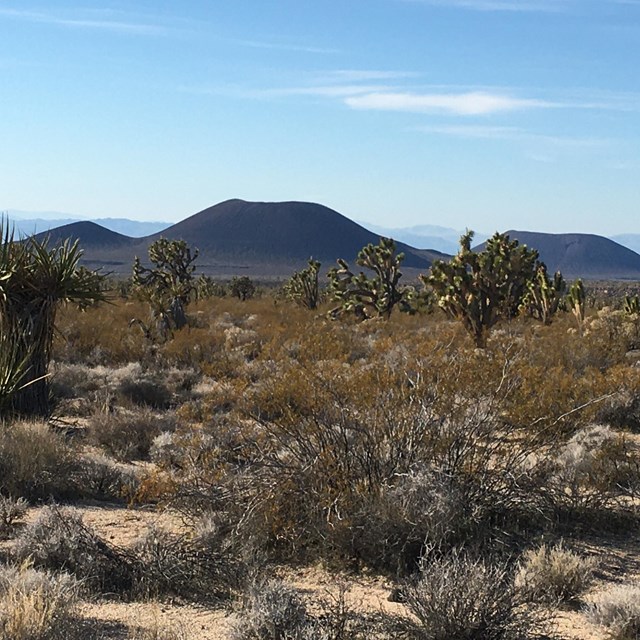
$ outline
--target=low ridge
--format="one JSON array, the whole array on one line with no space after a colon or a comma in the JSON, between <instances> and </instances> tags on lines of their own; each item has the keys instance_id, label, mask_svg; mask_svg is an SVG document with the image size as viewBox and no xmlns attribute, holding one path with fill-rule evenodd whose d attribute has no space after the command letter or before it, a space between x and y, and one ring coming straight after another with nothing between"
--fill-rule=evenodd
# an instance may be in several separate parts
<instances>
[{"instance_id":1,"label":"low ridge","mask_svg":"<svg viewBox=\"0 0 640 640\"><path fill-rule=\"evenodd\" d=\"M506 232L509 237L538 251L541 259L547 266L550 272L561 271L565 277L571 278L600 279L640 279L640 255L610 239L598 235L574 233L556 234L511 230Z\"/></svg>"},{"instance_id":2,"label":"low ridge","mask_svg":"<svg viewBox=\"0 0 640 640\"><path fill-rule=\"evenodd\" d=\"M62 242L70 238L73 241L78 240L82 248L86 250L93 248L105 249L132 246L136 243L136 240L125 235L110 230L98 224L88 221L81 221L68 224L37 234L35 237L40 240L48 238L50 243L55 244Z\"/></svg>"}]
</instances>

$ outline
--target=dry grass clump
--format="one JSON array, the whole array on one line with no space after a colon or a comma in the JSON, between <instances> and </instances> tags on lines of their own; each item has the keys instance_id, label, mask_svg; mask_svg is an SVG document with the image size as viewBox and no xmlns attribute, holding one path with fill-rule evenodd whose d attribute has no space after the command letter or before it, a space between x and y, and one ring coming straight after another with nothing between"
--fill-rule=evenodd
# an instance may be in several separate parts
<instances>
[{"instance_id":1,"label":"dry grass clump","mask_svg":"<svg viewBox=\"0 0 640 640\"><path fill-rule=\"evenodd\" d=\"M78 464L76 449L61 436L43 422L17 421L10 424L0 424L0 492L6 495L23 497L29 500L44 499L51 497L58 499L78 496L80 491L76 481Z\"/></svg>"},{"instance_id":2,"label":"dry grass clump","mask_svg":"<svg viewBox=\"0 0 640 640\"><path fill-rule=\"evenodd\" d=\"M310 640L315 637L313 621L302 598L297 590L277 579L259 581L249 587L243 606L243 610L240 619L233 629L232 636L233 640Z\"/></svg>"},{"instance_id":3,"label":"dry grass clump","mask_svg":"<svg viewBox=\"0 0 640 640\"><path fill-rule=\"evenodd\" d=\"M175 430L176 424L175 419L170 413L158 414L148 409L137 409L133 411L119 411L111 413L96 413L89 420L87 432L89 442L100 447L119 461L148 460L149 452L155 438L162 432Z\"/></svg>"},{"instance_id":4,"label":"dry grass clump","mask_svg":"<svg viewBox=\"0 0 640 640\"><path fill-rule=\"evenodd\" d=\"M551 604L562 601L566 602L576 600L592 583L595 561L589 558L585 558L559 544L552 547L543 544L539 548L526 551L521 559L520 566L515 578L515 585L519 592L532 601L538 601Z\"/></svg>"},{"instance_id":5,"label":"dry grass clump","mask_svg":"<svg viewBox=\"0 0 640 640\"><path fill-rule=\"evenodd\" d=\"M521 600L514 586L511 572L507 565L480 558L475 558L463 552L456 551L440 558L422 560L419 577L403 589L403 593L408 609L416 617L416 622L408 621L411 637L422 640L450 640L454 638L468 640L503 640L539 637L544 630L540 620Z\"/></svg>"},{"instance_id":6,"label":"dry grass clump","mask_svg":"<svg viewBox=\"0 0 640 640\"><path fill-rule=\"evenodd\" d=\"M585 609L587 615L592 622L606 627L614 640L636 640L640 635L640 584L621 584L614 586L597 596Z\"/></svg>"},{"instance_id":7,"label":"dry grass clump","mask_svg":"<svg viewBox=\"0 0 640 640\"><path fill-rule=\"evenodd\" d=\"M78 595L78 582L66 574L53 575L35 570L24 562L20 567L0 567L0 640L69 640L81 637L74 631L73 611Z\"/></svg>"},{"instance_id":8,"label":"dry grass clump","mask_svg":"<svg viewBox=\"0 0 640 640\"><path fill-rule=\"evenodd\" d=\"M131 500L139 491L141 480L138 470L132 465L126 465L98 452L90 451L82 454L79 461L78 476L78 482L82 489L84 496L99 500L114 501Z\"/></svg>"}]
</instances>

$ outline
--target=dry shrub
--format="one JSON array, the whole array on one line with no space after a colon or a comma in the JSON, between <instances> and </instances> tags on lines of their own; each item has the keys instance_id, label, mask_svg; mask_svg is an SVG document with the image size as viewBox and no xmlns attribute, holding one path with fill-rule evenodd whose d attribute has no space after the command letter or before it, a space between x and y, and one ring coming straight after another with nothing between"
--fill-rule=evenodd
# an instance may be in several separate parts
<instances>
[{"instance_id":1,"label":"dry shrub","mask_svg":"<svg viewBox=\"0 0 640 640\"><path fill-rule=\"evenodd\" d=\"M0 492L6 495L19 496L31 500L53 497L57 499L77 496L81 491L77 483L77 453L74 447L44 423L23 421L19 421L9 424L0 424Z\"/></svg>"},{"instance_id":2,"label":"dry shrub","mask_svg":"<svg viewBox=\"0 0 640 640\"><path fill-rule=\"evenodd\" d=\"M589 586L592 582L595 563L593 559L585 558L574 552L565 548L561 544L551 547L544 544L538 548L526 551L521 558L520 566L515 579L516 588L528 599L551 604L561 601L566 602L574 600L580 596Z\"/></svg>"},{"instance_id":3,"label":"dry shrub","mask_svg":"<svg viewBox=\"0 0 640 640\"><path fill-rule=\"evenodd\" d=\"M313 633L314 629L312 619L308 612L305 604L297 590L278 579L260 580L250 586L244 600L242 613L232 632L232 640L310 640L315 637Z\"/></svg>"},{"instance_id":4,"label":"dry shrub","mask_svg":"<svg viewBox=\"0 0 640 640\"><path fill-rule=\"evenodd\" d=\"M173 431L176 425L174 417L170 414L157 414L148 409L138 409L134 411L122 411L105 414L101 413L95 414L91 417L88 426L88 437L90 442L99 446L118 460L125 461L148 459L150 449L155 438L164 431Z\"/></svg>"},{"instance_id":5,"label":"dry shrub","mask_svg":"<svg viewBox=\"0 0 640 640\"><path fill-rule=\"evenodd\" d=\"M402 590L407 607L418 621L407 621L412 636L421 640L449 640L453 638L468 640L519 640L524 637L533 638L543 631L543 625L519 597L514 587L511 572L507 565L469 556L463 552L455 551L448 556L422 560L419 577Z\"/></svg>"},{"instance_id":6,"label":"dry shrub","mask_svg":"<svg viewBox=\"0 0 640 640\"><path fill-rule=\"evenodd\" d=\"M539 497L533 489L540 478L525 463L533 445L529 441L505 438L500 410L512 384L507 375L513 362L510 355L452 351L450 345L429 344L428 353L411 357L405 352L389 357L387 352L376 353L376 338L370 332L372 359L363 361L321 360L313 364L289 360L277 364L271 376L247 388L243 398L243 413L216 421L203 431L193 430L162 441L178 488L177 502L183 508L220 510L233 525L234 535L247 544L284 556L322 555L339 559L347 556L388 570L408 570L420 555L425 540L451 545L464 536L498 524L502 530L522 517L534 517L540 509ZM381 336L385 350L389 344L387 336ZM466 513L461 505L474 505Z\"/></svg>"},{"instance_id":7,"label":"dry shrub","mask_svg":"<svg viewBox=\"0 0 640 640\"><path fill-rule=\"evenodd\" d=\"M636 640L640 635L640 584L621 584L610 587L607 591L601 593L586 607L585 612L591 621L607 628L613 640Z\"/></svg>"},{"instance_id":8,"label":"dry shrub","mask_svg":"<svg viewBox=\"0 0 640 640\"><path fill-rule=\"evenodd\" d=\"M477 537L479 524L487 515L479 504L474 505L465 501L464 489L456 483L456 479L422 466L399 476L394 484L383 485L378 496L373 497L357 516L349 531L344 533L350 538L342 543L357 557L362 559L369 565L401 575L416 569L416 563L428 546L449 547Z\"/></svg>"},{"instance_id":9,"label":"dry shrub","mask_svg":"<svg viewBox=\"0 0 640 640\"><path fill-rule=\"evenodd\" d=\"M0 539L9 535L12 531L16 522L24 517L27 511L28 505L27 501L22 498L15 499L11 497L0 496Z\"/></svg>"},{"instance_id":10,"label":"dry shrub","mask_svg":"<svg viewBox=\"0 0 640 640\"><path fill-rule=\"evenodd\" d=\"M243 600L242 609L232 630L232 639L238 640L362 640L370 638L398 638L407 633L402 620L384 613L359 613L348 599L349 589L342 583L338 583L337 587L316 599L308 606L300 591L281 580L259 578L249 586Z\"/></svg>"},{"instance_id":11,"label":"dry shrub","mask_svg":"<svg viewBox=\"0 0 640 640\"><path fill-rule=\"evenodd\" d=\"M551 472L549 480L549 494L556 510L573 513L596 510L615 505L621 495L635 495L640 487L640 453L637 446L629 439L605 426L592 425L577 432L566 444L551 463Z\"/></svg>"},{"instance_id":12,"label":"dry shrub","mask_svg":"<svg viewBox=\"0 0 640 640\"><path fill-rule=\"evenodd\" d=\"M82 637L74 633L73 611L78 595L78 583L66 574L54 575L34 570L26 562L18 567L0 567L0 640L69 640Z\"/></svg>"},{"instance_id":13,"label":"dry shrub","mask_svg":"<svg viewBox=\"0 0 640 640\"><path fill-rule=\"evenodd\" d=\"M129 500L139 492L140 480L138 472L132 465L125 465L117 462L108 456L95 452L87 452L82 455L79 462L78 475L78 482L83 491L83 495L94 499L112 501Z\"/></svg>"},{"instance_id":14,"label":"dry shrub","mask_svg":"<svg viewBox=\"0 0 640 640\"><path fill-rule=\"evenodd\" d=\"M61 508L54 505L46 507L35 522L24 529L18 536L12 553L15 559L22 562L28 560L37 568L54 571L71 573L81 580L84 587L95 593L129 593L133 588L135 575L139 570L135 562L128 554L105 541L92 530L84 524L79 513L70 508Z\"/></svg>"},{"instance_id":15,"label":"dry shrub","mask_svg":"<svg viewBox=\"0 0 640 640\"><path fill-rule=\"evenodd\" d=\"M55 335L54 348L55 360L73 363L82 362L90 366L103 365L116 365L134 361L143 361L149 354L149 345L139 328L129 326L131 319L146 317L148 312L143 303L130 301L89 308L81 314L71 307L62 307L58 316L58 330Z\"/></svg>"},{"instance_id":16,"label":"dry shrub","mask_svg":"<svg viewBox=\"0 0 640 640\"><path fill-rule=\"evenodd\" d=\"M634 433L640 433L640 396L636 389L623 390L602 406L597 416L598 421L609 425L615 428L628 430ZM640 369L637 374L640 375Z\"/></svg>"},{"instance_id":17,"label":"dry shrub","mask_svg":"<svg viewBox=\"0 0 640 640\"><path fill-rule=\"evenodd\" d=\"M197 601L217 601L228 599L240 580L239 565L232 556L212 543L211 538L178 536L156 528L151 528L136 544L133 551L143 569L137 578L136 593L145 597L154 597L174 595Z\"/></svg>"},{"instance_id":18,"label":"dry shrub","mask_svg":"<svg viewBox=\"0 0 640 640\"><path fill-rule=\"evenodd\" d=\"M80 415L89 415L98 411L107 411L117 404L130 407L149 407L157 409L165 409L191 398L191 390L200 376L192 369L181 369L160 367L156 365L153 369L142 366L138 361L117 367L96 366L92 367L81 364L55 363L52 386L53 394L59 401L59 411Z\"/></svg>"}]
</instances>

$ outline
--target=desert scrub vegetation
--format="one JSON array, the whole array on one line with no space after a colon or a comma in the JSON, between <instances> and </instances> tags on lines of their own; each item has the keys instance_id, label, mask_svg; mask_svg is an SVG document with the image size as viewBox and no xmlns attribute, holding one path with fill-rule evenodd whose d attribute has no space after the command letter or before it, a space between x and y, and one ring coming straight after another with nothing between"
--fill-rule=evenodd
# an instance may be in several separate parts
<instances>
[{"instance_id":1,"label":"desert scrub vegetation","mask_svg":"<svg viewBox=\"0 0 640 640\"><path fill-rule=\"evenodd\" d=\"M80 638L74 619L74 608L78 599L79 583L67 574L55 574L34 570L27 561L17 566L0 568L0 640L59 640Z\"/></svg>"},{"instance_id":2,"label":"desert scrub vegetation","mask_svg":"<svg viewBox=\"0 0 640 640\"><path fill-rule=\"evenodd\" d=\"M551 604L558 602L569 602L578 598L591 585L596 564L592 558L586 558L571 550L566 548L561 543L554 546L542 545L535 549L529 549L523 554L515 579L515 587L530 600L545 602Z\"/></svg>"},{"instance_id":3,"label":"desert scrub vegetation","mask_svg":"<svg viewBox=\"0 0 640 640\"><path fill-rule=\"evenodd\" d=\"M149 530L137 543L124 549L86 526L77 512L51 505L36 522L15 530L8 522L15 563L30 559L39 570L77 575L92 598L107 594L124 599L167 599L214 604L235 598L242 602L237 637L372 637L443 638L534 638L546 628L536 612L580 598L593 570L589 561L572 554L572 539L624 521L636 531L640 459L636 434L640 371L628 353L637 346L637 318L623 309L592 308L588 291L581 299L580 320L563 310L563 282L548 275L531 252L506 244L512 260L535 278L527 283L518 278L503 289L491 280L490 258L467 285L478 295L491 286L495 306L460 323L461 312L425 304L425 313L390 313L419 295L436 302L443 292L399 286L399 260L387 244L376 255L387 260L389 283L381 272L367 284L366 301L358 300L357 275L344 290L348 313L329 314L336 304L316 291L315 266L286 286L288 297L264 291L259 297L209 295L216 283L191 279L192 256L185 255L184 297L178 301L141 267L137 286L158 299L153 323L130 323L135 318L148 318L150 304L123 289L110 304L80 313L61 307L53 344L50 386L54 410L68 430L17 420L7 414L0 430L0 495L34 502L91 496L177 510L184 520L184 531ZM337 599L328 614L289 585L264 578L273 562L294 565L318 562L331 569L372 570L399 585L407 620L378 622L349 613ZM564 547L538 546L534 541L559 539L567 540Z\"/></svg>"},{"instance_id":4,"label":"desert scrub vegetation","mask_svg":"<svg viewBox=\"0 0 640 640\"><path fill-rule=\"evenodd\" d=\"M586 607L587 614L591 621L606 628L613 640L633 640L639 637L640 631L640 586L636 583L614 585L607 590L598 594Z\"/></svg>"},{"instance_id":5,"label":"desert scrub vegetation","mask_svg":"<svg viewBox=\"0 0 640 640\"><path fill-rule=\"evenodd\" d=\"M67 361L68 343L62 339L56 353L60 394L81 396L87 386L108 396L101 410L90 416L90 439L112 457L150 457L168 478L164 500L195 517L213 511L229 521L229 536L239 547L253 546L277 557L347 559L394 573L412 571L426 543L452 547L467 539L491 541L501 532L550 528L560 519L569 524L577 513L585 523L598 511L621 509L637 490L638 453L631 439L604 425L608 408L638 396L640 372L624 358L628 344L624 333L593 329L578 335L569 316L557 315L550 327L519 316L495 325L484 349L476 349L461 327L435 312L427 316L396 314L388 321L329 321L324 313L329 303L314 313L285 301L265 297L241 302L228 298L197 300L189 307L198 321L175 332L173 339L161 344L141 344L140 364L123 364L120 353L102 350L100 366ZM109 306L114 320L111 332L139 333L118 310L129 301ZM166 404L133 399L152 397L140 386L145 380L157 387ZM128 423L136 404L151 406L147 422ZM603 440L579 435L597 422L610 435ZM165 422L166 408L176 409L175 418ZM94 310L83 314L91 330ZM78 330L77 317L69 317L70 326ZM69 330L63 315L61 337ZM95 351L97 344L85 351L88 359Z\"/></svg>"},{"instance_id":6,"label":"desert scrub vegetation","mask_svg":"<svg viewBox=\"0 0 640 640\"><path fill-rule=\"evenodd\" d=\"M506 563L482 557L476 557L456 549L446 556L432 558L426 557L421 560L419 574L403 589L403 596L416 621L408 620L409 636L421 640L447 640L453 638L463 638L467 640L500 640L545 637L547 626L543 615L527 606L529 601L515 588L512 570Z\"/></svg>"}]
</instances>

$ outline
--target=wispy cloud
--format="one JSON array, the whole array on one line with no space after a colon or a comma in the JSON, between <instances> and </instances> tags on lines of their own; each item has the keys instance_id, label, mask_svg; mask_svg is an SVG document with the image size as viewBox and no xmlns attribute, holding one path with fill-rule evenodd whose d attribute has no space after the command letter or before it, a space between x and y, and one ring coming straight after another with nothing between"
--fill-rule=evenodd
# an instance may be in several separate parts
<instances>
[{"instance_id":1,"label":"wispy cloud","mask_svg":"<svg viewBox=\"0 0 640 640\"><path fill-rule=\"evenodd\" d=\"M92 18L85 16L72 16L46 12L14 9L0 8L0 17L69 28L102 30L107 31L143 35L162 35L169 31L167 27L156 24L132 21Z\"/></svg>"},{"instance_id":2,"label":"wispy cloud","mask_svg":"<svg viewBox=\"0 0 640 640\"><path fill-rule=\"evenodd\" d=\"M537 142L558 147L575 147L584 148L601 147L611 144L610 140L592 137L581 137L559 136L539 133L516 127L469 125L444 125L440 126L421 126L414 129L424 133L470 139L501 140L520 142Z\"/></svg>"},{"instance_id":3,"label":"wispy cloud","mask_svg":"<svg viewBox=\"0 0 640 640\"><path fill-rule=\"evenodd\" d=\"M469 9L479 11L534 12L545 12L556 13L564 11L572 5L572 0L403 0L407 2L421 3L436 6Z\"/></svg>"},{"instance_id":4,"label":"wispy cloud","mask_svg":"<svg viewBox=\"0 0 640 640\"><path fill-rule=\"evenodd\" d=\"M439 113L466 116L484 115L528 109L556 107L555 103L536 99L520 98L503 94L474 91L463 93L434 93L382 92L366 93L362 95L348 97L344 102L353 109L412 112L423 113Z\"/></svg>"},{"instance_id":5,"label":"wispy cloud","mask_svg":"<svg viewBox=\"0 0 640 640\"><path fill-rule=\"evenodd\" d=\"M600 6L613 5L621 5L640 6L640 0L401 0L404 1L442 7L466 9L485 12L515 12L519 13L528 12L561 13Z\"/></svg>"},{"instance_id":6,"label":"wispy cloud","mask_svg":"<svg viewBox=\"0 0 640 640\"><path fill-rule=\"evenodd\" d=\"M239 39L229 40L230 43L245 47L260 49L276 50L293 52L319 54L337 54L341 53L341 49L319 47L292 43L287 43L272 41L246 40Z\"/></svg>"},{"instance_id":7,"label":"wispy cloud","mask_svg":"<svg viewBox=\"0 0 640 640\"><path fill-rule=\"evenodd\" d=\"M320 77L336 82L361 82L381 80L396 80L419 77L420 73L405 71L383 70L349 69L340 69L323 72Z\"/></svg>"}]
</instances>

